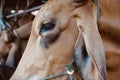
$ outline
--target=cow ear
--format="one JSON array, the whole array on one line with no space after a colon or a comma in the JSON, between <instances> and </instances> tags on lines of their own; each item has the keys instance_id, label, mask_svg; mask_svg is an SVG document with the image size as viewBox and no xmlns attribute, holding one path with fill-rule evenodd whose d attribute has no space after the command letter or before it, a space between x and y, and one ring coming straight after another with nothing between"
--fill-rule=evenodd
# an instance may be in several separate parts
<instances>
[{"instance_id":1,"label":"cow ear","mask_svg":"<svg viewBox=\"0 0 120 80\"><path fill-rule=\"evenodd\" d=\"M75 52L74 56L76 65L79 73L80 75L83 79L84 80L106 80L106 64L104 50L101 38L99 33L97 29L98 28L92 27L91 28L88 24L87 28L86 26L82 26L80 27L80 25L77 25L79 30L79 34L76 44L75 48ZM76 23L79 24L79 21ZM97 27L97 24L96 25ZM82 30L81 28L82 27Z\"/></svg>"}]
</instances>

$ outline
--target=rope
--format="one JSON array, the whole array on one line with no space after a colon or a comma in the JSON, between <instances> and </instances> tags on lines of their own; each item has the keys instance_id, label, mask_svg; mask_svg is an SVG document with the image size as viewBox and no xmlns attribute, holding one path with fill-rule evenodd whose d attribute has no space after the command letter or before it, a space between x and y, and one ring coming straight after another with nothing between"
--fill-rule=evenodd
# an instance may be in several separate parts
<instances>
[{"instance_id":1,"label":"rope","mask_svg":"<svg viewBox=\"0 0 120 80\"><path fill-rule=\"evenodd\" d=\"M70 64L66 64L65 67L66 71L65 72L61 72L51 76L41 79L39 80L47 80L51 79L62 76L67 75L69 75L70 80L76 80L75 76L73 75L74 71L73 64L74 60L73 58Z\"/></svg>"},{"instance_id":2,"label":"rope","mask_svg":"<svg viewBox=\"0 0 120 80\"><path fill-rule=\"evenodd\" d=\"M67 72L60 72L62 73L58 73L56 74L43 79L39 79L42 80L47 80L51 79L62 76L67 75Z\"/></svg>"}]
</instances>

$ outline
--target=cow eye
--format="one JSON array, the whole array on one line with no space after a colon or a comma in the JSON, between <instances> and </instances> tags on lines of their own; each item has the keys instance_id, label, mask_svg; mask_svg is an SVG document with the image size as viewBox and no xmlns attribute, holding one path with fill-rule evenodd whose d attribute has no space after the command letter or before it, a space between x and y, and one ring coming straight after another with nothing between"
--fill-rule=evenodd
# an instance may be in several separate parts
<instances>
[{"instance_id":1,"label":"cow eye","mask_svg":"<svg viewBox=\"0 0 120 80\"><path fill-rule=\"evenodd\" d=\"M39 30L39 34L40 34L47 31L52 30L55 26L55 24L50 22L44 24L42 24L42 27L40 31Z\"/></svg>"},{"instance_id":2,"label":"cow eye","mask_svg":"<svg viewBox=\"0 0 120 80\"><path fill-rule=\"evenodd\" d=\"M75 3L80 3L86 0L74 0Z\"/></svg>"},{"instance_id":3,"label":"cow eye","mask_svg":"<svg viewBox=\"0 0 120 80\"><path fill-rule=\"evenodd\" d=\"M49 0L41 0L42 3L44 3L48 1Z\"/></svg>"}]
</instances>

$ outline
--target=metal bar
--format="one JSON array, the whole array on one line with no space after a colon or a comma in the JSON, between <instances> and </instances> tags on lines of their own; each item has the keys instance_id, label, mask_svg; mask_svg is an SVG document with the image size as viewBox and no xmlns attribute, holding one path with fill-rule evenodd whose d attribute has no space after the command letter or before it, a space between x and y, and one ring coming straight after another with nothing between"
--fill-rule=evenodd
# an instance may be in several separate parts
<instances>
[{"instance_id":1,"label":"metal bar","mask_svg":"<svg viewBox=\"0 0 120 80\"><path fill-rule=\"evenodd\" d=\"M34 0L30 0L30 1L29 5L24 8L26 9L31 5L33 4Z\"/></svg>"},{"instance_id":2,"label":"metal bar","mask_svg":"<svg viewBox=\"0 0 120 80\"><path fill-rule=\"evenodd\" d=\"M16 16L21 15L25 13L28 13L33 11L38 10L40 9L42 5L36 7L29 9L28 9L20 13L17 13L6 16L6 18L11 18Z\"/></svg>"},{"instance_id":3,"label":"metal bar","mask_svg":"<svg viewBox=\"0 0 120 80\"><path fill-rule=\"evenodd\" d=\"M27 6L31 5L30 4L30 0L27 0Z\"/></svg>"},{"instance_id":4,"label":"metal bar","mask_svg":"<svg viewBox=\"0 0 120 80\"><path fill-rule=\"evenodd\" d=\"M0 18L4 17L2 16L3 12L3 0L0 0Z\"/></svg>"},{"instance_id":5,"label":"metal bar","mask_svg":"<svg viewBox=\"0 0 120 80\"><path fill-rule=\"evenodd\" d=\"M15 8L15 12L18 12L20 0L17 0ZM14 19L15 22L17 22L18 18L18 16L15 16Z\"/></svg>"}]
</instances>

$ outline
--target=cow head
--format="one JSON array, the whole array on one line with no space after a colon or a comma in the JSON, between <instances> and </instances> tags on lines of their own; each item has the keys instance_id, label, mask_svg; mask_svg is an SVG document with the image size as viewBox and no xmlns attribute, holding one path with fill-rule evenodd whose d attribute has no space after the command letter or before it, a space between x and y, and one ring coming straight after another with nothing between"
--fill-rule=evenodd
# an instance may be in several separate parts
<instances>
[{"instance_id":1,"label":"cow head","mask_svg":"<svg viewBox=\"0 0 120 80\"><path fill-rule=\"evenodd\" d=\"M14 59L15 55L19 50L20 49L19 40L18 40L13 32L14 31L8 30L10 29L6 29L2 31L0 35L0 58L2 66L3 64L8 66L11 67L15 67L15 63Z\"/></svg>"},{"instance_id":2,"label":"cow head","mask_svg":"<svg viewBox=\"0 0 120 80\"><path fill-rule=\"evenodd\" d=\"M64 65L70 63L74 55L76 65L78 69L80 75L83 80L105 80L106 78L106 71L104 51L100 35L98 31L97 23L97 19L96 6L92 0L50 0L44 4L38 14L35 18L33 23L32 30L29 41L27 47L17 68L14 74L11 79L12 80L36 80L40 79L53 75L62 71L64 71ZM64 76L60 77L54 79L56 80L63 80L67 78L69 76Z\"/></svg>"}]
</instances>

